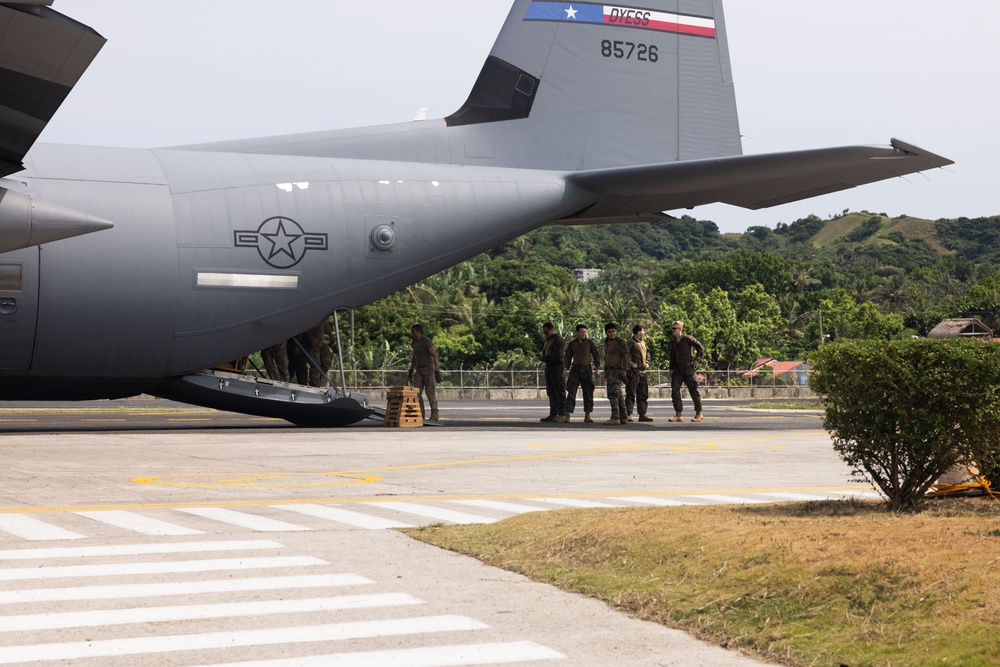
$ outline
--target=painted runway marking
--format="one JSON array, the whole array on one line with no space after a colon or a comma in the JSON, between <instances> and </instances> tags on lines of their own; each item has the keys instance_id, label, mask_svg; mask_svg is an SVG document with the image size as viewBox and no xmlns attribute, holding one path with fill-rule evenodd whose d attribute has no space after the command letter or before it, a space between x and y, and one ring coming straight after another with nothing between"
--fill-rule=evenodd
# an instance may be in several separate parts
<instances>
[{"instance_id":1,"label":"painted runway marking","mask_svg":"<svg viewBox=\"0 0 1000 667\"><path fill-rule=\"evenodd\" d=\"M0 647L0 664L23 662L88 659L104 657L167 653L194 650L338 641L365 638L485 629L490 627L466 616L442 615L378 621L350 622L320 625L181 635L41 644L22 646Z\"/></svg>"},{"instance_id":2,"label":"painted runway marking","mask_svg":"<svg viewBox=\"0 0 1000 667\"><path fill-rule=\"evenodd\" d=\"M769 502L764 500L737 496L717 494L699 494L687 496L691 498L709 500L717 503L730 504L751 504L764 503Z\"/></svg>"},{"instance_id":3,"label":"painted runway marking","mask_svg":"<svg viewBox=\"0 0 1000 667\"><path fill-rule=\"evenodd\" d=\"M327 565L325 561L311 557L261 557L255 558L216 559L188 561L174 561L158 563L137 563L84 566L61 566L42 568L14 568L0 571L0 581L19 581L68 578L147 575L152 574L204 572L224 570L245 570L296 567L315 565Z\"/></svg>"},{"instance_id":4,"label":"painted runway marking","mask_svg":"<svg viewBox=\"0 0 1000 667\"><path fill-rule=\"evenodd\" d=\"M480 665L494 665L545 660L566 659L565 655L531 641L417 648L302 657L297 658L205 665L200 667L424 667L456 667Z\"/></svg>"},{"instance_id":5,"label":"painted runway marking","mask_svg":"<svg viewBox=\"0 0 1000 667\"><path fill-rule=\"evenodd\" d=\"M403 593L382 593L374 594L307 599L275 600L135 608L4 616L0 628L0 633L34 631L147 623L157 623L193 620L223 619L282 614L304 613L417 605L425 604L422 600Z\"/></svg>"},{"instance_id":6,"label":"painted runway marking","mask_svg":"<svg viewBox=\"0 0 1000 667\"><path fill-rule=\"evenodd\" d=\"M289 532L308 531L312 529L303 526L236 511L224 508L210 507L202 508L180 508L176 511L183 512L251 530L265 532Z\"/></svg>"},{"instance_id":7,"label":"painted runway marking","mask_svg":"<svg viewBox=\"0 0 1000 667\"><path fill-rule=\"evenodd\" d=\"M103 511L82 511L74 513L80 516L145 535L156 536L173 536L203 534L203 531L187 528L159 520L141 516L133 512L114 510L107 510Z\"/></svg>"},{"instance_id":8,"label":"painted runway marking","mask_svg":"<svg viewBox=\"0 0 1000 667\"><path fill-rule=\"evenodd\" d=\"M532 512L545 511L549 508L523 505L507 502L482 499L472 499L468 500L452 500L448 502L499 511L506 512L517 515Z\"/></svg>"},{"instance_id":9,"label":"painted runway marking","mask_svg":"<svg viewBox=\"0 0 1000 667\"><path fill-rule=\"evenodd\" d=\"M655 506L688 506L696 504L673 499L662 498L643 496L629 496L627 497L617 497L611 498L611 500L628 502L642 505Z\"/></svg>"},{"instance_id":10,"label":"painted runway marking","mask_svg":"<svg viewBox=\"0 0 1000 667\"><path fill-rule=\"evenodd\" d=\"M7 560L45 559L133 555L208 552L247 550L280 549L284 545L270 540L236 540L230 541L195 542L98 546L92 547L73 547L0 550L0 561Z\"/></svg>"},{"instance_id":11,"label":"painted runway marking","mask_svg":"<svg viewBox=\"0 0 1000 667\"><path fill-rule=\"evenodd\" d=\"M181 596L213 593L252 592L368 585L375 584L372 580L353 574L322 574L256 578L247 578L201 581L174 582L150 584L132 584L42 589L28 589L0 592L0 604L17 604L39 602L148 598L167 596Z\"/></svg>"},{"instance_id":12,"label":"painted runway marking","mask_svg":"<svg viewBox=\"0 0 1000 667\"><path fill-rule=\"evenodd\" d=\"M405 502L379 502L372 505L392 510L459 524L481 524L497 522L499 519L423 505Z\"/></svg>"},{"instance_id":13,"label":"painted runway marking","mask_svg":"<svg viewBox=\"0 0 1000 667\"><path fill-rule=\"evenodd\" d=\"M415 525L388 519L385 519L350 510L322 505L308 504L304 505L275 505L271 507L287 511L294 512L356 527L375 530L397 528L411 528Z\"/></svg>"},{"instance_id":14,"label":"painted runway marking","mask_svg":"<svg viewBox=\"0 0 1000 667\"><path fill-rule=\"evenodd\" d=\"M829 500L832 498L828 495L811 494L792 492L769 492L767 493L761 493L760 495L783 500L804 501L810 501Z\"/></svg>"},{"instance_id":15,"label":"painted runway marking","mask_svg":"<svg viewBox=\"0 0 1000 667\"><path fill-rule=\"evenodd\" d=\"M604 502L596 501L592 501L570 498L531 498L530 501L578 508L619 508L622 506Z\"/></svg>"},{"instance_id":16,"label":"painted runway marking","mask_svg":"<svg viewBox=\"0 0 1000 667\"><path fill-rule=\"evenodd\" d=\"M86 536L57 527L34 518L19 514L0 514L0 531L29 541L66 540L82 539Z\"/></svg>"}]
</instances>

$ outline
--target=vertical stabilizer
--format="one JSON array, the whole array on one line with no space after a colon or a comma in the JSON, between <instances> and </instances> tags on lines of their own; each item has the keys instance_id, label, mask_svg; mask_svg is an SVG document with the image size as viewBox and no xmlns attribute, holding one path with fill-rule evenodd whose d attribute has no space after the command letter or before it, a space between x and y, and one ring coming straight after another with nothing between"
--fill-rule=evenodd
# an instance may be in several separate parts
<instances>
[{"instance_id":1,"label":"vertical stabilizer","mask_svg":"<svg viewBox=\"0 0 1000 667\"><path fill-rule=\"evenodd\" d=\"M634 0L628 5L517 0L465 105L446 119L452 163L572 170L592 169L736 155L742 154L733 83L721 0Z\"/></svg>"}]
</instances>

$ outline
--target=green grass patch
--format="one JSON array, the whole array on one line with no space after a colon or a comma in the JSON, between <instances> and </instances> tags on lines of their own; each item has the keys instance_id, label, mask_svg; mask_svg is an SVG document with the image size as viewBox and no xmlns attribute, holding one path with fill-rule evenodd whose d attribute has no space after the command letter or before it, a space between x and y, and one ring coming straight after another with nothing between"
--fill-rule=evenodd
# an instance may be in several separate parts
<instances>
[{"instance_id":1,"label":"green grass patch","mask_svg":"<svg viewBox=\"0 0 1000 667\"><path fill-rule=\"evenodd\" d=\"M1000 596L996 595L1000 581L1000 502L982 499L934 501L919 515L890 514L882 504L849 501L733 506L568 510L526 514L488 525L430 527L405 531L414 537L570 591L598 598L634 616L690 632L702 639L788 665L838 665L882 667L947 664L975 667L1000 664Z\"/></svg>"}]
</instances>

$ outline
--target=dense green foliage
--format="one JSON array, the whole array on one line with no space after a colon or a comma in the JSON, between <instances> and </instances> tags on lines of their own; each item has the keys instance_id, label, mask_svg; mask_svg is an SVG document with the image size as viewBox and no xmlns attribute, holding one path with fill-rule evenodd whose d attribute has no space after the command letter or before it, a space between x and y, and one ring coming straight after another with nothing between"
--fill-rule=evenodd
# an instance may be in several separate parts
<instances>
[{"instance_id":1,"label":"dense green foliage","mask_svg":"<svg viewBox=\"0 0 1000 667\"><path fill-rule=\"evenodd\" d=\"M592 338L601 339L605 322L613 320L629 330L636 322L646 327L654 364L664 364L665 336L673 319L686 321L686 330L703 341L716 369L748 367L760 355L801 361L824 340L863 339L894 340L924 335L946 317L977 317L994 329L1000 326L1000 273L993 262L1000 250L1000 217L935 221L847 211L826 220L813 216L771 228L755 226L743 234L721 234L715 223L687 217L653 223L542 228L357 311L351 339L346 316L340 322L356 366L380 368L405 365L409 357L408 326L421 322L441 353L445 367L533 367L541 341L540 324L551 319L567 337L579 322L588 325ZM601 269L600 277L584 282L573 280L572 271L579 268Z\"/></svg>"},{"instance_id":2,"label":"dense green foliage","mask_svg":"<svg viewBox=\"0 0 1000 667\"><path fill-rule=\"evenodd\" d=\"M854 475L880 488L895 509L912 508L940 476L959 463L994 460L1000 436L1000 346L976 339L912 339L886 342L865 340L842 341L822 347L810 356L814 371L809 384L823 397L826 411L824 425L832 433L834 449L851 468Z\"/></svg>"}]
</instances>

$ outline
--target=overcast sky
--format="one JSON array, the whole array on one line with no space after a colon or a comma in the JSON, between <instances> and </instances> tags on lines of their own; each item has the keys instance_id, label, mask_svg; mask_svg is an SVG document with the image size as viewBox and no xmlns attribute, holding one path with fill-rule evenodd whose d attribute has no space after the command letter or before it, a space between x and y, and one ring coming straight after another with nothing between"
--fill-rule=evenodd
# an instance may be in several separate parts
<instances>
[{"instance_id":1,"label":"overcast sky","mask_svg":"<svg viewBox=\"0 0 1000 667\"><path fill-rule=\"evenodd\" d=\"M382 0L377 3L331 0L55 0L53 8L93 27L109 41L39 141L133 147L152 147L408 121L424 106L431 118L448 115L463 103L511 6L511 0ZM1000 89L994 69L1000 61L1000 3L995 0L825 0L728 0L726 12L745 154L856 144L886 144L892 135L957 161L950 167L757 212L722 205L699 207L690 214L717 222L723 231L743 231L749 226L791 222L812 212L823 217L848 209L931 218L1000 215L1000 169L994 150L999 144Z\"/></svg>"}]
</instances>

